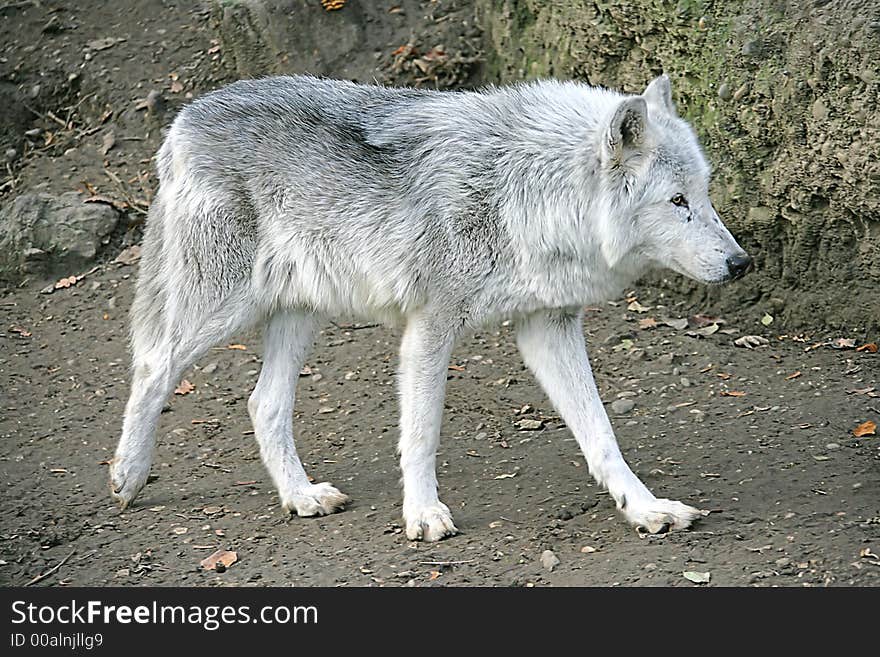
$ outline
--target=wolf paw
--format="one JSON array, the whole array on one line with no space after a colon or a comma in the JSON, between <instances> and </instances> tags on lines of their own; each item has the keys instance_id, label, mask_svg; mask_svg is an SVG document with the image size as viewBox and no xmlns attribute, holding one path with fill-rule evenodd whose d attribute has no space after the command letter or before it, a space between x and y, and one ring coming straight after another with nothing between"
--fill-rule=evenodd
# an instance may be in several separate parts
<instances>
[{"instance_id":1,"label":"wolf paw","mask_svg":"<svg viewBox=\"0 0 880 657\"><path fill-rule=\"evenodd\" d=\"M110 483L111 497L120 505L121 510L125 510L137 496L148 480L150 468L149 464L145 466L129 463L117 457L110 462Z\"/></svg>"},{"instance_id":2,"label":"wolf paw","mask_svg":"<svg viewBox=\"0 0 880 657\"><path fill-rule=\"evenodd\" d=\"M622 510L628 521L637 528L652 534L664 533L671 530L688 528L697 518L707 516L708 512L689 506L677 501L656 498L645 503L628 505Z\"/></svg>"},{"instance_id":3,"label":"wolf paw","mask_svg":"<svg viewBox=\"0 0 880 657\"><path fill-rule=\"evenodd\" d=\"M288 513L303 517L328 515L344 508L345 504L349 501L349 497L327 482L322 482L286 496L282 501L282 508Z\"/></svg>"},{"instance_id":4,"label":"wolf paw","mask_svg":"<svg viewBox=\"0 0 880 657\"><path fill-rule=\"evenodd\" d=\"M451 513L446 505L439 501L434 504L420 509L413 513L405 513L406 529L406 535L409 540L420 540L428 542L434 542L459 533L453 522Z\"/></svg>"}]
</instances>

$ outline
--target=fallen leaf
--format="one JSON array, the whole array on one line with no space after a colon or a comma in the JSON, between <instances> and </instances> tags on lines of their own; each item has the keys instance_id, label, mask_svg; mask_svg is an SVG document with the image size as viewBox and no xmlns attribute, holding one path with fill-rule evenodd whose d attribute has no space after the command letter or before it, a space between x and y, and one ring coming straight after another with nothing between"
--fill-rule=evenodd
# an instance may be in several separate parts
<instances>
[{"instance_id":1,"label":"fallen leaf","mask_svg":"<svg viewBox=\"0 0 880 657\"><path fill-rule=\"evenodd\" d=\"M460 372L466 371L466 368L461 366L453 365L449 365L448 368L450 370Z\"/></svg>"},{"instance_id":2,"label":"fallen leaf","mask_svg":"<svg viewBox=\"0 0 880 657\"><path fill-rule=\"evenodd\" d=\"M785 377L786 380L791 380L799 377L803 374L802 373L801 371L797 371Z\"/></svg>"},{"instance_id":3,"label":"fallen leaf","mask_svg":"<svg viewBox=\"0 0 880 657\"><path fill-rule=\"evenodd\" d=\"M872 559L880 561L880 556L879 556L871 551L870 547L865 547L859 551L859 558L865 558Z\"/></svg>"},{"instance_id":4,"label":"fallen leaf","mask_svg":"<svg viewBox=\"0 0 880 657\"><path fill-rule=\"evenodd\" d=\"M686 318L682 318L680 319L664 319L663 322L666 325L677 330L682 330L688 327L688 322Z\"/></svg>"},{"instance_id":5,"label":"fallen leaf","mask_svg":"<svg viewBox=\"0 0 880 657\"><path fill-rule=\"evenodd\" d=\"M860 437L872 435L877 435L875 434L876 428L876 423L870 420L861 424L853 430L853 435L856 437Z\"/></svg>"},{"instance_id":6,"label":"fallen leaf","mask_svg":"<svg viewBox=\"0 0 880 657\"><path fill-rule=\"evenodd\" d=\"M648 317L638 321L639 327L640 329L649 330L657 327L659 324L656 319L652 317Z\"/></svg>"},{"instance_id":7,"label":"fallen leaf","mask_svg":"<svg viewBox=\"0 0 880 657\"><path fill-rule=\"evenodd\" d=\"M715 324L724 324L725 321L717 317L701 314L697 314L688 318L688 325L693 328L698 328Z\"/></svg>"},{"instance_id":8,"label":"fallen leaf","mask_svg":"<svg viewBox=\"0 0 880 657\"><path fill-rule=\"evenodd\" d=\"M441 576L441 572L439 571L430 571L430 575L429 580L435 580Z\"/></svg>"},{"instance_id":9,"label":"fallen leaf","mask_svg":"<svg viewBox=\"0 0 880 657\"><path fill-rule=\"evenodd\" d=\"M133 245L120 252L114 260L113 263L124 265L132 265L139 261L141 254L141 247L138 245Z\"/></svg>"},{"instance_id":10,"label":"fallen leaf","mask_svg":"<svg viewBox=\"0 0 880 657\"><path fill-rule=\"evenodd\" d=\"M713 323L696 329L692 331L689 331L685 334L692 337L706 337L713 334L717 332L720 328L718 324Z\"/></svg>"},{"instance_id":11,"label":"fallen leaf","mask_svg":"<svg viewBox=\"0 0 880 657\"><path fill-rule=\"evenodd\" d=\"M170 86L170 92L174 94L180 93L184 88L182 84L178 80L173 80Z\"/></svg>"},{"instance_id":12,"label":"fallen leaf","mask_svg":"<svg viewBox=\"0 0 880 657\"><path fill-rule=\"evenodd\" d=\"M735 346L747 348L751 349L760 346L769 344L769 340L761 336L753 335L747 335L736 339L733 343Z\"/></svg>"},{"instance_id":13,"label":"fallen leaf","mask_svg":"<svg viewBox=\"0 0 880 657\"><path fill-rule=\"evenodd\" d=\"M875 387L871 386L872 387L868 387L860 389L850 389L846 390L846 394L862 394L871 395L871 393L875 391Z\"/></svg>"},{"instance_id":14,"label":"fallen leaf","mask_svg":"<svg viewBox=\"0 0 880 657\"><path fill-rule=\"evenodd\" d=\"M221 565L223 571L238 561L238 557L237 552L219 549L201 561L200 566L205 570L218 570L217 566Z\"/></svg>"},{"instance_id":15,"label":"fallen leaf","mask_svg":"<svg viewBox=\"0 0 880 657\"><path fill-rule=\"evenodd\" d=\"M628 310L633 312L642 313L648 312L652 307L641 305L637 300L633 300L632 302L628 304L627 309Z\"/></svg>"},{"instance_id":16,"label":"fallen leaf","mask_svg":"<svg viewBox=\"0 0 880 657\"><path fill-rule=\"evenodd\" d=\"M711 572L685 571L681 574L688 580L694 583L708 583L711 578Z\"/></svg>"},{"instance_id":17,"label":"fallen leaf","mask_svg":"<svg viewBox=\"0 0 880 657\"><path fill-rule=\"evenodd\" d=\"M747 393L742 391L730 390L731 391L725 390L726 391L721 391L720 396L736 397L744 397Z\"/></svg>"},{"instance_id":18,"label":"fallen leaf","mask_svg":"<svg viewBox=\"0 0 880 657\"><path fill-rule=\"evenodd\" d=\"M345 5L347 0L321 0L321 4L323 8L327 11L336 11L342 9Z\"/></svg>"},{"instance_id":19,"label":"fallen leaf","mask_svg":"<svg viewBox=\"0 0 880 657\"><path fill-rule=\"evenodd\" d=\"M92 50L101 51L112 47L121 42L125 41L125 38L109 37L98 39L87 42L86 46Z\"/></svg>"},{"instance_id":20,"label":"fallen leaf","mask_svg":"<svg viewBox=\"0 0 880 657\"><path fill-rule=\"evenodd\" d=\"M195 386L187 380L183 379L180 383L178 387L174 390L174 394L179 395L184 395L188 394L194 390Z\"/></svg>"},{"instance_id":21,"label":"fallen leaf","mask_svg":"<svg viewBox=\"0 0 880 657\"><path fill-rule=\"evenodd\" d=\"M858 352L878 353L878 345L875 343L867 343L855 349Z\"/></svg>"},{"instance_id":22,"label":"fallen leaf","mask_svg":"<svg viewBox=\"0 0 880 657\"><path fill-rule=\"evenodd\" d=\"M23 337L29 337L33 334L25 328L18 326L12 326L9 328L9 332L15 333Z\"/></svg>"},{"instance_id":23,"label":"fallen leaf","mask_svg":"<svg viewBox=\"0 0 880 657\"><path fill-rule=\"evenodd\" d=\"M106 156L109 151L115 146L116 142L115 135L113 131L108 131L103 135L102 142L101 152L102 156Z\"/></svg>"},{"instance_id":24,"label":"fallen leaf","mask_svg":"<svg viewBox=\"0 0 880 657\"><path fill-rule=\"evenodd\" d=\"M767 326L771 325L774 321L774 317L767 313L765 313L763 317L762 317L760 321L762 325Z\"/></svg>"},{"instance_id":25,"label":"fallen leaf","mask_svg":"<svg viewBox=\"0 0 880 657\"><path fill-rule=\"evenodd\" d=\"M626 338L628 339L623 339L620 343L612 347L612 351L616 352L623 350L630 350L633 348L634 344L633 340Z\"/></svg>"},{"instance_id":26,"label":"fallen leaf","mask_svg":"<svg viewBox=\"0 0 880 657\"><path fill-rule=\"evenodd\" d=\"M239 350L243 351L248 350L246 346L242 344L229 344L231 345L227 345L227 349L232 350Z\"/></svg>"},{"instance_id":27,"label":"fallen leaf","mask_svg":"<svg viewBox=\"0 0 880 657\"><path fill-rule=\"evenodd\" d=\"M855 348L855 339L839 338L828 343L832 348L837 349L851 349Z\"/></svg>"}]
</instances>

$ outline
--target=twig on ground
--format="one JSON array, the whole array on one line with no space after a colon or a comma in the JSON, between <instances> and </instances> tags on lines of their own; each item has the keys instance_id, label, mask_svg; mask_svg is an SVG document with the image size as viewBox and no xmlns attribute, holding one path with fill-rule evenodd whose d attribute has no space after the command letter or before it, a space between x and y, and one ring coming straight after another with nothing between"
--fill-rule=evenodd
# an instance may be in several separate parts
<instances>
[{"instance_id":1,"label":"twig on ground","mask_svg":"<svg viewBox=\"0 0 880 657\"><path fill-rule=\"evenodd\" d=\"M47 571L35 577L24 585L25 587L30 586L47 578L56 572L75 554L76 550L74 549L56 565Z\"/></svg>"},{"instance_id":2,"label":"twig on ground","mask_svg":"<svg viewBox=\"0 0 880 657\"><path fill-rule=\"evenodd\" d=\"M426 561L418 562L422 565L443 566L457 565L472 563L476 560L472 559L471 560L449 561Z\"/></svg>"}]
</instances>

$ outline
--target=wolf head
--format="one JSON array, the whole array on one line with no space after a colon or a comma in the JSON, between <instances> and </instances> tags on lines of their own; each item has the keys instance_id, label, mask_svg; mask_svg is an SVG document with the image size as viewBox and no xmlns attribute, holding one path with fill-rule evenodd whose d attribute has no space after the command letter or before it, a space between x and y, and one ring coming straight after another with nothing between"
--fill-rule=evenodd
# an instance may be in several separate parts
<instances>
[{"instance_id":1,"label":"wolf head","mask_svg":"<svg viewBox=\"0 0 880 657\"><path fill-rule=\"evenodd\" d=\"M710 170L692 128L677 115L672 99L669 78L664 75L652 81L641 95L627 97L618 103L600 134L599 152L608 218L607 239L603 246L604 254L611 264L631 253L704 283L721 283L741 277L750 269L753 260L739 245L720 219L708 196Z\"/></svg>"}]
</instances>

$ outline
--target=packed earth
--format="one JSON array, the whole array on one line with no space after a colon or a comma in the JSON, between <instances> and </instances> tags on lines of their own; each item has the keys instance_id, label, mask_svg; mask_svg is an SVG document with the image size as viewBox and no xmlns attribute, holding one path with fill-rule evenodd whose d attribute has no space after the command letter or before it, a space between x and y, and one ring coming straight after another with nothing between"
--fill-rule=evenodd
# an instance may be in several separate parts
<instances>
[{"instance_id":1,"label":"packed earth","mask_svg":"<svg viewBox=\"0 0 880 657\"><path fill-rule=\"evenodd\" d=\"M724 315L645 285L585 312L585 328L595 375L626 460L654 493L711 511L688 530L646 536L625 523L607 494L593 483L576 443L518 356L511 321L478 333L458 345L450 367L438 470L442 498L452 511L460 534L432 544L408 542L401 528L395 377L400 332L343 318L323 328L300 379L295 417L298 450L311 477L332 483L352 497L344 512L317 518L285 517L261 460L245 406L260 370L261 339L255 330L216 347L185 376L162 414L151 480L131 508L122 511L110 500L107 465L118 439L129 382L127 314L133 295L142 225L156 184L151 158L174 111L191 97L232 80L208 24L209 12L182 2L109 3L85 1L72 10L21 1L0 6L0 135L6 158L0 203L5 219L70 212L68 257L46 263L39 247L25 254L25 275L0 289L0 584L11 586L290 586L632 586L872 586L880 583L880 359L876 336L824 330L786 331L766 309L744 308L740 315ZM371 63L395 82L401 74L399 41L376 44ZM71 209L64 196L72 191L86 201Z\"/></svg>"}]
</instances>

